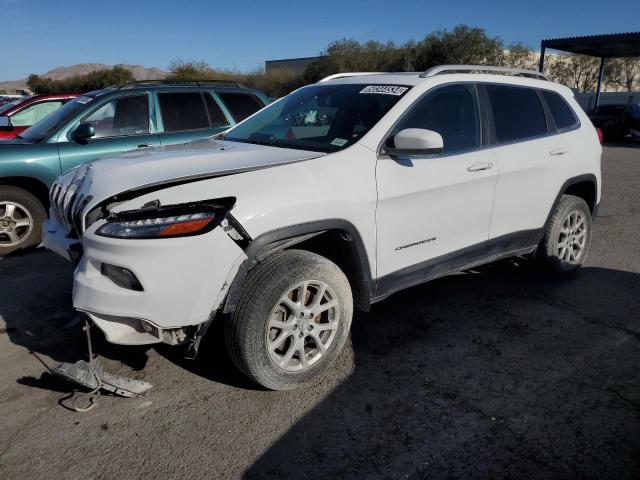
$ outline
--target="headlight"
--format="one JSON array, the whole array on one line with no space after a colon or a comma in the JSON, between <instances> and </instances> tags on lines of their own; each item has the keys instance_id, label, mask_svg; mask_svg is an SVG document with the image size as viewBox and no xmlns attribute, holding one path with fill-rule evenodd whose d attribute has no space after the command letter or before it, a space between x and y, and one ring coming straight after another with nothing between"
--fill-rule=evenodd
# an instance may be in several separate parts
<instances>
[{"instance_id":1,"label":"headlight","mask_svg":"<svg viewBox=\"0 0 640 480\"><path fill-rule=\"evenodd\" d=\"M97 230L96 234L107 237L118 238L145 239L190 236L205 233L213 229L224 219L227 209L218 205L196 204L191 204L123 212L110 215L107 222Z\"/></svg>"}]
</instances>

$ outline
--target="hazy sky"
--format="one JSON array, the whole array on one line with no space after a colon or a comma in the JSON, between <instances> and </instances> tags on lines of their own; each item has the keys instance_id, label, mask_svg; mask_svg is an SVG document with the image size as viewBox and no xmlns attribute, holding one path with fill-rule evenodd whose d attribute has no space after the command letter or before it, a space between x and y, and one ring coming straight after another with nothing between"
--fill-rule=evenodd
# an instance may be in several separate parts
<instances>
[{"instance_id":1,"label":"hazy sky","mask_svg":"<svg viewBox=\"0 0 640 480\"><path fill-rule=\"evenodd\" d=\"M640 0L549 0L525 1L447 0L369 1L301 0L297 1L271 0L260 2L229 0L223 2L192 0L173 1L111 0L96 2L61 0L0 0L0 10L2 46L0 50L0 80L19 79L31 73L44 73L52 68L80 63L124 63L165 68L175 59L203 60L216 67L247 71L263 64L264 60L317 55L332 40L348 37L363 40L395 41L400 43L410 39L420 39L433 30L449 28L461 23L485 28L489 35L501 37L507 44L519 41L532 48L538 48L541 39L557 37L640 30Z\"/></svg>"}]
</instances>

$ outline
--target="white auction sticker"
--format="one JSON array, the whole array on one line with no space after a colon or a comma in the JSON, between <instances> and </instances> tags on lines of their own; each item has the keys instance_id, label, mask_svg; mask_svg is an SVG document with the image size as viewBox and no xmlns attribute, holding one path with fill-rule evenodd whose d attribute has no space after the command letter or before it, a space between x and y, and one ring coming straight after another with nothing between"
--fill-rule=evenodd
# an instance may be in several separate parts
<instances>
[{"instance_id":1,"label":"white auction sticker","mask_svg":"<svg viewBox=\"0 0 640 480\"><path fill-rule=\"evenodd\" d=\"M405 93L409 88L407 87L392 85L369 85L359 92L361 94L383 94L399 96Z\"/></svg>"}]
</instances>

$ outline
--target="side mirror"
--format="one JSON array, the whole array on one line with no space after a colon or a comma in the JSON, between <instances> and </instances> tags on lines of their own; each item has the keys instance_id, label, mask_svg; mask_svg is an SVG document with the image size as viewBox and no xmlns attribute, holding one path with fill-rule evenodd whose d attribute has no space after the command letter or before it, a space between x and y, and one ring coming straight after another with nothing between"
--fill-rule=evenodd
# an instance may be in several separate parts
<instances>
[{"instance_id":1,"label":"side mirror","mask_svg":"<svg viewBox=\"0 0 640 480\"><path fill-rule=\"evenodd\" d=\"M71 136L72 140L73 140L79 143L86 143L88 139L92 138L96 134L94 126L90 124L86 123L82 123L72 132Z\"/></svg>"},{"instance_id":2,"label":"side mirror","mask_svg":"<svg viewBox=\"0 0 640 480\"><path fill-rule=\"evenodd\" d=\"M423 155L441 152L444 146L442 136L438 133L431 130L415 128L409 128L399 131L393 138L394 147L385 147L386 153L391 156L404 155Z\"/></svg>"},{"instance_id":3,"label":"side mirror","mask_svg":"<svg viewBox=\"0 0 640 480\"><path fill-rule=\"evenodd\" d=\"M4 131L9 131L13 130L13 126L12 126L10 118L7 116L0 116L0 129Z\"/></svg>"}]
</instances>

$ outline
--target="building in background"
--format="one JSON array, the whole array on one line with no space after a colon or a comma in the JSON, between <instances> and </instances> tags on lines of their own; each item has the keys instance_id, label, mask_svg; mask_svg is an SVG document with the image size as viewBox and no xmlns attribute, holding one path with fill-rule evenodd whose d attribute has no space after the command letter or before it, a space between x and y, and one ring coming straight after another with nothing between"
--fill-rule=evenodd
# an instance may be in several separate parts
<instances>
[{"instance_id":1,"label":"building in background","mask_svg":"<svg viewBox=\"0 0 640 480\"><path fill-rule=\"evenodd\" d=\"M305 57L288 59L274 60L269 60L265 61L265 73L269 74L278 71L288 71L295 74L300 74L304 72L308 65L317 60L324 58L321 56L315 56L313 57Z\"/></svg>"}]
</instances>

